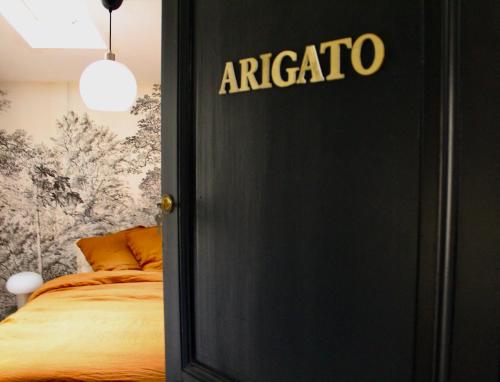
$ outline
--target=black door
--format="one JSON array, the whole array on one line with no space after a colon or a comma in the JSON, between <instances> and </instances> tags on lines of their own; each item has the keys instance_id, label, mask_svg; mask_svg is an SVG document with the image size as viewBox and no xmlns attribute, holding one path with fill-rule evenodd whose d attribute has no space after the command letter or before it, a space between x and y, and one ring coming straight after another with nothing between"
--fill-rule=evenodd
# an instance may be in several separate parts
<instances>
[{"instance_id":1,"label":"black door","mask_svg":"<svg viewBox=\"0 0 500 382\"><path fill-rule=\"evenodd\" d=\"M454 144L454 87L457 81L457 3L448 8L447 2L388 1L366 2L362 1L175 0L164 2L163 62L163 189L175 199L175 210L165 221L165 292L167 340L167 370L169 381L332 381L391 382L448 380L453 326L453 268L456 251L450 243L456 236L456 195ZM494 367L483 373L486 382L497 375Z\"/></svg>"}]
</instances>

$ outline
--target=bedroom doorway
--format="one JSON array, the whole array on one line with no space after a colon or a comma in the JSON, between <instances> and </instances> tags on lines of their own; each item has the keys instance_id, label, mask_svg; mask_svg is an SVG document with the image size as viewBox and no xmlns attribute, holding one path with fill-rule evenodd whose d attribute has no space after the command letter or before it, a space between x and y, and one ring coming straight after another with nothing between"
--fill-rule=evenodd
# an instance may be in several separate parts
<instances>
[{"instance_id":1,"label":"bedroom doorway","mask_svg":"<svg viewBox=\"0 0 500 382\"><path fill-rule=\"evenodd\" d=\"M2 238L0 246L0 319L15 309L15 297L5 289L5 281L13 274L24 271L38 272L46 282L58 276L92 270L76 243L80 238L105 234L140 225L156 226L160 198L161 84L161 0L141 1L129 0L113 13L113 32L112 47L118 61L129 67L137 82L137 94L132 105L125 111L99 111L89 108L82 100L79 81L84 69L104 56L108 43L109 15L100 1L67 1L74 9L59 8L60 29L65 27L65 17L74 16L94 27L99 41L50 40L48 33L35 41L25 38L27 32L21 28L24 13L15 13L16 0L1 5L0 27L2 64L0 70L0 129L2 144L1 193L2 197L0 215ZM42 27L51 14L50 6L45 9L36 2L29 1L30 10L38 14ZM98 48L81 48L82 43L97 44ZM66 33L72 35L70 28Z\"/></svg>"},{"instance_id":2,"label":"bedroom doorway","mask_svg":"<svg viewBox=\"0 0 500 382\"><path fill-rule=\"evenodd\" d=\"M125 379L133 375L139 379L163 380L165 374L163 312L161 211L158 205L161 199L161 52L162 0L50 0L0 1L0 225L0 343L0 379L37 380L64 380L87 377ZM123 95L123 79L110 85L107 81L119 74L126 74L131 96L125 104L115 102ZM97 81L88 81L88 73L102 75Z\"/></svg>"}]
</instances>

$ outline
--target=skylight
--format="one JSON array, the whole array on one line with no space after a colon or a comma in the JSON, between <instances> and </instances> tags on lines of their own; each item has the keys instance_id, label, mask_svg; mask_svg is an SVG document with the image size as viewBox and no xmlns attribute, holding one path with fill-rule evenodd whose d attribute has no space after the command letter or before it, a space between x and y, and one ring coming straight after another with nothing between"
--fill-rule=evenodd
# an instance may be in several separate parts
<instances>
[{"instance_id":1,"label":"skylight","mask_svg":"<svg viewBox=\"0 0 500 382\"><path fill-rule=\"evenodd\" d=\"M78 0L0 0L0 13L24 39L33 48L58 48L81 49L105 49L106 45L103 39L92 20L84 1Z\"/></svg>"}]
</instances>

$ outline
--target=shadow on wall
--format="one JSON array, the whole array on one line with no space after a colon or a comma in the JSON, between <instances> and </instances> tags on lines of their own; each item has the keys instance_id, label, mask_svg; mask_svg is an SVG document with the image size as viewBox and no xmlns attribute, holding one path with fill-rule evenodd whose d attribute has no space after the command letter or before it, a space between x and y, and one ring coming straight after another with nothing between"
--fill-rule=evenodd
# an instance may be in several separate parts
<instances>
[{"instance_id":1,"label":"shadow on wall","mask_svg":"<svg viewBox=\"0 0 500 382\"><path fill-rule=\"evenodd\" d=\"M96 235L136 225L155 225L156 206L160 193L160 85L154 85L151 93L137 99L130 113L140 117L135 135L121 139L107 127L99 125L88 118L87 114L79 115L71 110L57 121L57 134L51 138L52 145L37 144L25 130L8 131L0 127L0 319L10 312L15 304L15 297L6 291L5 282L13 274L23 271L41 271L45 281L66 274L74 273L76 269L74 242L81 237ZM127 182L127 174L142 174L139 196L133 195ZM10 102L6 93L0 90L0 113L9 112Z\"/></svg>"}]
</instances>

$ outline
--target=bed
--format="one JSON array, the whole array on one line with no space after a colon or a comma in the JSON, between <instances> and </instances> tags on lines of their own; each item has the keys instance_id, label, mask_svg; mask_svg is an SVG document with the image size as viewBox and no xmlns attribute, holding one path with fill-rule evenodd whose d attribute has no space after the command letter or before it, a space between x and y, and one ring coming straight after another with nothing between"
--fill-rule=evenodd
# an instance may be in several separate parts
<instances>
[{"instance_id":1,"label":"bed","mask_svg":"<svg viewBox=\"0 0 500 382\"><path fill-rule=\"evenodd\" d=\"M27 304L0 323L0 381L165 381L165 367L163 321L163 294L162 271L128 270L97 271L63 276L47 282L32 294Z\"/></svg>"}]
</instances>

